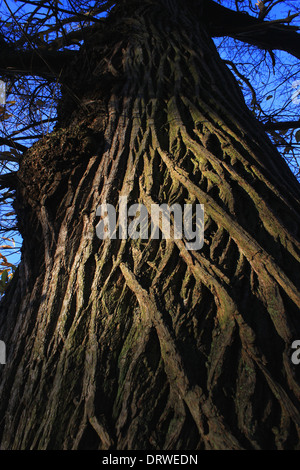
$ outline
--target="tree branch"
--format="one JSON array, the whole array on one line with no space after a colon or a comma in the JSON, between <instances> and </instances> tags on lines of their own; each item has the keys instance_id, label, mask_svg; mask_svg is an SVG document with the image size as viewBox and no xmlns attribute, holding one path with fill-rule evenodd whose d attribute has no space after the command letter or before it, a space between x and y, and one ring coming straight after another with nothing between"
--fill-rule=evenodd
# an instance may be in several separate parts
<instances>
[{"instance_id":1,"label":"tree branch","mask_svg":"<svg viewBox=\"0 0 300 470\"><path fill-rule=\"evenodd\" d=\"M85 12L76 12L64 9L60 7L55 7L56 11L62 13L70 15L73 15L73 19L77 17L77 21L81 20L82 21L88 21L100 23L103 23L104 19L95 17L95 15L102 13L103 13L109 9L115 2L112 0L108 0L102 7L96 8L93 10L88 10ZM35 1L27 1L23 3L25 3L43 8L46 8L46 7L46 6L41 4L41 2ZM47 7L48 9L49 8L48 4Z\"/></svg>"},{"instance_id":2,"label":"tree branch","mask_svg":"<svg viewBox=\"0 0 300 470\"><path fill-rule=\"evenodd\" d=\"M239 40L256 46L262 49L269 50L283 50L300 59L300 35L295 31L299 29L296 26L284 25L282 23L290 22L296 15L292 15L284 20L264 21L253 17L246 13L234 11L223 6L212 0L205 0L204 5L204 16L210 32L213 37L229 36Z\"/></svg>"},{"instance_id":3,"label":"tree branch","mask_svg":"<svg viewBox=\"0 0 300 470\"><path fill-rule=\"evenodd\" d=\"M9 138L6 138L0 137L0 145L5 145L20 151L23 152L27 150L27 147L21 144L17 143L13 140Z\"/></svg>"},{"instance_id":4,"label":"tree branch","mask_svg":"<svg viewBox=\"0 0 300 470\"><path fill-rule=\"evenodd\" d=\"M35 50L19 51L15 50L10 47L4 48L2 46L0 53L0 73L8 75L25 75L38 76L46 78L49 80L56 80L60 75L61 70L65 67L73 60L76 55L76 51L65 51L61 52L51 51L43 51Z\"/></svg>"},{"instance_id":5,"label":"tree branch","mask_svg":"<svg viewBox=\"0 0 300 470\"><path fill-rule=\"evenodd\" d=\"M295 129L300 128L300 120L296 121L287 121L268 123L263 124L264 128L266 131L277 130L282 130Z\"/></svg>"}]
</instances>

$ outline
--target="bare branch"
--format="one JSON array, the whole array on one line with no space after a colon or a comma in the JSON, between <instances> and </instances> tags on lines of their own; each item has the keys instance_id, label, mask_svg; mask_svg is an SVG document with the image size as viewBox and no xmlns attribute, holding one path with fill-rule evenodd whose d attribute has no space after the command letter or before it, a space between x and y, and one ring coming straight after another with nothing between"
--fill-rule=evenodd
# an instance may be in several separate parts
<instances>
[{"instance_id":1,"label":"bare branch","mask_svg":"<svg viewBox=\"0 0 300 470\"><path fill-rule=\"evenodd\" d=\"M19 151L23 152L27 150L27 147L18 143L17 144L14 140L7 138L0 137L0 145L6 145L14 148L17 150L21 150Z\"/></svg>"},{"instance_id":2,"label":"bare branch","mask_svg":"<svg viewBox=\"0 0 300 470\"><path fill-rule=\"evenodd\" d=\"M206 0L204 6L204 13L210 32L214 37L229 36L239 40L256 46L262 49L271 50L283 50L300 59L300 35L295 31L299 29L294 26L281 24L290 22L298 15L291 15L285 19L266 22L253 17L245 13L231 10L211 0Z\"/></svg>"},{"instance_id":3,"label":"bare branch","mask_svg":"<svg viewBox=\"0 0 300 470\"><path fill-rule=\"evenodd\" d=\"M300 120L296 121L292 121L272 122L266 123L264 124L264 128L266 131L275 130L282 130L295 129L300 128Z\"/></svg>"}]
</instances>

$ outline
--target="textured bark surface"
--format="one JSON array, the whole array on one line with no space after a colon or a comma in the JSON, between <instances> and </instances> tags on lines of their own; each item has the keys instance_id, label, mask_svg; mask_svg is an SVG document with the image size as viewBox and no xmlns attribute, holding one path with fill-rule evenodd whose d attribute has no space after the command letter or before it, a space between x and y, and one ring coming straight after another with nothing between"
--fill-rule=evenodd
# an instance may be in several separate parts
<instances>
[{"instance_id":1,"label":"textured bark surface","mask_svg":"<svg viewBox=\"0 0 300 470\"><path fill-rule=\"evenodd\" d=\"M24 241L22 262L0 307L0 333L8 348L7 364L1 367L0 407L1 449L299 449L300 409L299 369L291 363L291 343L300 338L299 251L299 185L247 108L233 77L219 57L192 2L158 1L128 2L111 15L109 31L95 31L69 75L68 84L74 95L63 97L60 109L60 127L25 154L20 169L16 207ZM187 251L183 240L99 240L96 235L96 207L104 201L116 205L120 195L128 196L129 204L140 202L149 208L152 203L200 203L205 205L205 245L200 251Z\"/></svg>"}]
</instances>

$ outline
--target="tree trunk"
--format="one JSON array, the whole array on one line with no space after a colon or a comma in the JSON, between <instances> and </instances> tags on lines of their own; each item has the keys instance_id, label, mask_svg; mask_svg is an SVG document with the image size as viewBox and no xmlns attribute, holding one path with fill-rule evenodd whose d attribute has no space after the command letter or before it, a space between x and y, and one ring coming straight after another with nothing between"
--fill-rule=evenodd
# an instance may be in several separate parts
<instances>
[{"instance_id":1,"label":"tree trunk","mask_svg":"<svg viewBox=\"0 0 300 470\"><path fill-rule=\"evenodd\" d=\"M7 364L1 367L0 409L1 449L300 449L299 368L291 363L292 341L300 339L299 250L299 185L246 106L235 80L219 56L192 1L153 0L148 2L121 2L102 31L95 29L65 80L68 85L60 106L60 127L28 150L19 166L16 208L23 240L22 261L0 306L0 337L7 345ZM187 250L184 240L123 239L101 240L96 236L97 208L104 201L117 207L119 196L128 196L128 203L158 204L202 203L205 210L205 243L200 251Z\"/></svg>"}]
</instances>

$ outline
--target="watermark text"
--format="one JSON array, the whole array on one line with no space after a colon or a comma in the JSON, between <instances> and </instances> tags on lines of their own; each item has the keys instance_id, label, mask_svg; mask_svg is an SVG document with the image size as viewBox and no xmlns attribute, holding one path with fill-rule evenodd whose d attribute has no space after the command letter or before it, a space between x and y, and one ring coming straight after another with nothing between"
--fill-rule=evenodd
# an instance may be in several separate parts
<instances>
[{"instance_id":1,"label":"watermark text","mask_svg":"<svg viewBox=\"0 0 300 470\"><path fill-rule=\"evenodd\" d=\"M6 87L5 82L4 82L0 80L0 105L4 106L6 102Z\"/></svg>"},{"instance_id":2,"label":"watermark text","mask_svg":"<svg viewBox=\"0 0 300 470\"><path fill-rule=\"evenodd\" d=\"M128 207L128 198L125 196L119 196L118 219L116 208L111 204L104 203L98 206L96 213L100 220L96 227L96 231L98 238L102 240L109 239L125 239L130 238L134 240L139 239L159 239L161 233L162 239L168 239L179 240L184 238L184 242L187 250L199 250L203 247L204 241L204 204L185 204L183 209L180 204L173 204L171 207L166 204L151 204L150 219L151 223L149 225L149 216L147 208L142 204L134 204Z\"/></svg>"},{"instance_id":3,"label":"watermark text","mask_svg":"<svg viewBox=\"0 0 300 470\"><path fill-rule=\"evenodd\" d=\"M6 364L6 346L4 342L2 341L0 341L0 364Z\"/></svg>"},{"instance_id":4,"label":"watermark text","mask_svg":"<svg viewBox=\"0 0 300 470\"><path fill-rule=\"evenodd\" d=\"M300 340L295 340L292 344L291 348L296 350L292 353L291 359L292 363L295 365L299 365L300 363Z\"/></svg>"},{"instance_id":5,"label":"watermark text","mask_svg":"<svg viewBox=\"0 0 300 470\"><path fill-rule=\"evenodd\" d=\"M291 87L296 90L292 93L292 98L291 98L293 103L297 105L300 104L300 80L296 80L292 83Z\"/></svg>"}]
</instances>

